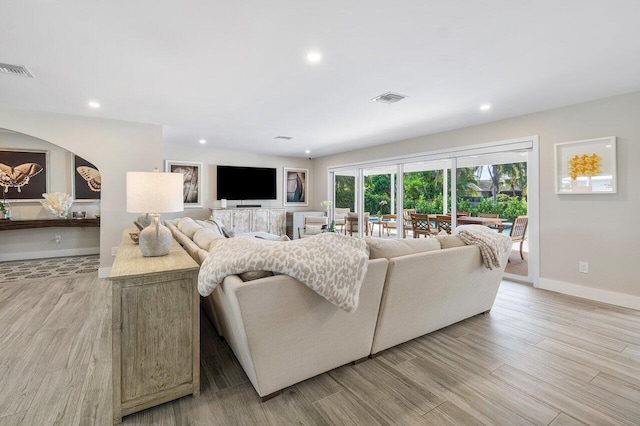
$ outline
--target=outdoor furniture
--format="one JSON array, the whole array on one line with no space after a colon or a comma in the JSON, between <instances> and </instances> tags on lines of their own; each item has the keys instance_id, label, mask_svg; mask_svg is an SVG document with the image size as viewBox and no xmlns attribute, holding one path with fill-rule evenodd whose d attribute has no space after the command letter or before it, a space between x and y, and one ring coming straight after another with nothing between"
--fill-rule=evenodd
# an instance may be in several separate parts
<instances>
[{"instance_id":1,"label":"outdoor furniture","mask_svg":"<svg viewBox=\"0 0 640 426\"><path fill-rule=\"evenodd\" d=\"M444 230L447 234L451 234L451 216L449 215L436 215L436 224L438 232L442 231Z\"/></svg>"},{"instance_id":2,"label":"outdoor furniture","mask_svg":"<svg viewBox=\"0 0 640 426\"><path fill-rule=\"evenodd\" d=\"M298 238L305 238L322 233L322 228L327 226L328 222L328 218L324 216L305 216L304 221L304 228L298 228Z\"/></svg>"},{"instance_id":3,"label":"outdoor furniture","mask_svg":"<svg viewBox=\"0 0 640 426\"><path fill-rule=\"evenodd\" d=\"M379 233L379 237L381 237L382 231L386 231L387 236L391 235L390 234L390 229L397 229L397 215L393 214L385 214L378 218Z\"/></svg>"},{"instance_id":4,"label":"outdoor furniture","mask_svg":"<svg viewBox=\"0 0 640 426\"><path fill-rule=\"evenodd\" d=\"M336 228L340 227L340 231L344 233L346 233L345 224L346 226L346 217L349 212L350 212L350 208L335 208L334 211L334 224Z\"/></svg>"},{"instance_id":5,"label":"outdoor furniture","mask_svg":"<svg viewBox=\"0 0 640 426\"><path fill-rule=\"evenodd\" d=\"M511 228L510 235L512 242L520 242L520 255L522 260L524 260L523 251L523 245L528 225L528 216L519 216L515 218L515 219Z\"/></svg>"},{"instance_id":6,"label":"outdoor furniture","mask_svg":"<svg viewBox=\"0 0 640 426\"><path fill-rule=\"evenodd\" d=\"M462 212L458 211L456 214L457 217L466 216L471 216L471 213L469 212Z\"/></svg>"},{"instance_id":7,"label":"outdoor furniture","mask_svg":"<svg viewBox=\"0 0 640 426\"><path fill-rule=\"evenodd\" d=\"M415 214L416 213L416 209L405 209L403 212L403 238L406 238L407 229L411 229L412 225L411 218L411 214Z\"/></svg>"},{"instance_id":8,"label":"outdoor furniture","mask_svg":"<svg viewBox=\"0 0 640 426\"><path fill-rule=\"evenodd\" d=\"M412 213L411 216L412 228L413 234L413 238L419 238L419 235L423 235L426 237L437 234L439 232L435 229L432 229L430 223L429 214L424 214Z\"/></svg>"},{"instance_id":9,"label":"outdoor furniture","mask_svg":"<svg viewBox=\"0 0 640 426\"><path fill-rule=\"evenodd\" d=\"M494 217L496 218L463 216L457 218L457 224L462 225L466 225L473 224L482 225L490 227L496 227L501 225L506 219L500 218Z\"/></svg>"},{"instance_id":10,"label":"outdoor furniture","mask_svg":"<svg viewBox=\"0 0 640 426\"><path fill-rule=\"evenodd\" d=\"M498 213L484 213L480 212L476 215L481 218L491 218L496 219L500 216L499 215ZM504 229L502 224L498 224L500 225L487 225L492 229L494 229L501 233L503 229Z\"/></svg>"},{"instance_id":11,"label":"outdoor furniture","mask_svg":"<svg viewBox=\"0 0 640 426\"><path fill-rule=\"evenodd\" d=\"M358 233L358 213L353 213L349 212L346 217L346 229L345 233L348 232L352 236L354 232ZM370 213L365 211L364 216L364 227L365 235L368 236L370 231L369 224Z\"/></svg>"}]
</instances>

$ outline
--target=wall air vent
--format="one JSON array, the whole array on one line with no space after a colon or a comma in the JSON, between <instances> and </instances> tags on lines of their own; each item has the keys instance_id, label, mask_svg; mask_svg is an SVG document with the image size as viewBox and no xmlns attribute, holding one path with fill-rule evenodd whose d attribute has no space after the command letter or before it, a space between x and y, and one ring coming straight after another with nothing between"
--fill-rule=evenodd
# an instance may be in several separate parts
<instances>
[{"instance_id":1,"label":"wall air vent","mask_svg":"<svg viewBox=\"0 0 640 426\"><path fill-rule=\"evenodd\" d=\"M389 104L397 102L405 98L406 96L397 93L391 92L387 92L372 99L372 101Z\"/></svg>"},{"instance_id":2,"label":"wall air vent","mask_svg":"<svg viewBox=\"0 0 640 426\"><path fill-rule=\"evenodd\" d=\"M273 139L288 140L294 139L292 137L279 135L280 136L277 136Z\"/></svg>"},{"instance_id":3,"label":"wall air vent","mask_svg":"<svg viewBox=\"0 0 640 426\"><path fill-rule=\"evenodd\" d=\"M20 65L16 65L3 63L0 63L0 73L3 73L30 78L34 78L33 74L24 66Z\"/></svg>"}]
</instances>

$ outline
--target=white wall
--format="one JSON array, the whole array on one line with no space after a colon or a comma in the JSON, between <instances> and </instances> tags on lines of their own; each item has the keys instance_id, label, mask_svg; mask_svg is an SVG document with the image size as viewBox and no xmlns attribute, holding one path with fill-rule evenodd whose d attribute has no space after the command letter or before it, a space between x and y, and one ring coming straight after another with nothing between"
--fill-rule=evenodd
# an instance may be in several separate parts
<instances>
[{"instance_id":1,"label":"white wall","mask_svg":"<svg viewBox=\"0 0 640 426\"><path fill-rule=\"evenodd\" d=\"M221 207L216 195L216 165L222 165L253 167L266 167L277 168L277 200L246 200L244 204L260 204L264 207L283 207L283 168L288 167L310 169L309 175L313 177L312 162L305 158L273 156L243 152L214 149L206 146L196 146L188 148L165 143L163 152L164 160L194 161L203 163L203 190L204 196L202 209L185 209L183 213L163 214L162 218L169 218L185 216L196 218L208 218L210 207ZM315 204L311 203L306 207L286 207L289 211L300 210L323 210L319 202ZM310 196L313 197L313 178L308 184L311 192ZM240 202L231 200L228 203L228 207L233 207Z\"/></svg>"},{"instance_id":2,"label":"white wall","mask_svg":"<svg viewBox=\"0 0 640 426\"><path fill-rule=\"evenodd\" d=\"M126 213L125 184L126 171L149 171L156 167L162 170L162 126L155 125L69 115L4 108L0 108L0 127L35 137L59 146L84 158L97 166L101 173L102 182L101 203L100 258L101 268L110 267L112 263L111 248L119 245L124 227L133 226L132 222L138 215Z\"/></svg>"},{"instance_id":3,"label":"white wall","mask_svg":"<svg viewBox=\"0 0 640 426\"><path fill-rule=\"evenodd\" d=\"M635 220L640 207L640 139L640 92L629 94L442 133L429 135L313 160L314 170L314 204L319 203L327 194L327 167L370 160L533 135L540 136L540 285L547 288L618 304L640 308L640 286L637 281L640 274L640 228ZM554 144L558 143L613 135L618 137L618 193L613 195L556 195L554 191ZM578 273L578 260L589 261L590 274Z\"/></svg>"},{"instance_id":4,"label":"white wall","mask_svg":"<svg viewBox=\"0 0 640 426\"><path fill-rule=\"evenodd\" d=\"M86 254L99 254L100 232L98 228L41 228L43 229L2 231L0 249L0 261ZM72 193L71 182L72 176L71 169L72 155L69 151L49 143L24 134L5 131L0 131L0 149L23 149L49 151L49 192L55 192ZM40 219L53 219L53 215L45 210L39 202L31 202L16 201L10 202L13 220ZM100 206L99 202L90 202L74 203L72 211L82 210L87 212L88 217L94 217ZM55 241L55 235L61 236L60 242Z\"/></svg>"}]
</instances>

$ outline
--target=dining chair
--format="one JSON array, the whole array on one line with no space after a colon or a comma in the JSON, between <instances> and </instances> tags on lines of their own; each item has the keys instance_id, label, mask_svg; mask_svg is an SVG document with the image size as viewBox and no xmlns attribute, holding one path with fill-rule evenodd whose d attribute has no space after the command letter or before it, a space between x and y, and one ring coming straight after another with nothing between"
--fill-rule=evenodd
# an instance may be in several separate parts
<instances>
[{"instance_id":1,"label":"dining chair","mask_svg":"<svg viewBox=\"0 0 640 426\"><path fill-rule=\"evenodd\" d=\"M411 214L413 214L417 213L415 209L407 209L403 210L403 238L406 238L407 230L411 229L412 225L411 218Z\"/></svg>"},{"instance_id":2,"label":"dining chair","mask_svg":"<svg viewBox=\"0 0 640 426\"><path fill-rule=\"evenodd\" d=\"M456 213L457 217L467 216L471 216L471 213L469 212L461 212L459 211Z\"/></svg>"},{"instance_id":3,"label":"dining chair","mask_svg":"<svg viewBox=\"0 0 640 426\"><path fill-rule=\"evenodd\" d=\"M346 217L349 212L350 212L350 208L335 208L334 211L334 224L336 228L340 227L340 230L342 233L346 233Z\"/></svg>"},{"instance_id":4,"label":"dining chair","mask_svg":"<svg viewBox=\"0 0 640 426\"><path fill-rule=\"evenodd\" d=\"M431 228L430 222L428 214L424 214L412 213L411 216L412 228L413 234L413 238L419 238L419 235L423 235L427 237L437 234L439 232L436 230Z\"/></svg>"},{"instance_id":5,"label":"dining chair","mask_svg":"<svg viewBox=\"0 0 640 426\"><path fill-rule=\"evenodd\" d=\"M397 215L393 214L385 214L380 217L379 221L379 226L382 226L382 232L386 231L387 236L390 236L390 229L397 229Z\"/></svg>"},{"instance_id":6,"label":"dining chair","mask_svg":"<svg viewBox=\"0 0 640 426\"><path fill-rule=\"evenodd\" d=\"M348 212L346 219L346 231L352 236L355 231L356 235L358 231L358 212ZM365 212L363 220L364 220L364 227L365 235L367 236L369 235L370 227L369 220L370 216L370 212Z\"/></svg>"},{"instance_id":7,"label":"dining chair","mask_svg":"<svg viewBox=\"0 0 640 426\"><path fill-rule=\"evenodd\" d=\"M496 213L485 213L479 212L476 217L485 218L498 218L500 214ZM501 225L489 225L488 227L491 229L497 230L499 232L503 232L501 231L505 228Z\"/></svg>"},{"instance_id":8,"label":"dining chair","mask_svg":"<svg viewBox=\"0 0 640 426\"><path fill-rule=\"evenodd\" d=\"M524 261L523 250L523 244L525 240L528 223L528 216L519 216L515 218L515 219L511 228L510 235L512 242L520 242L520 256Z\"/></svg>"},{"instance_id":9,"label":"dining chair","mask_svg":"<svg viewBox=\"0 0 640 426\"><path fill-rule=\"evenodd\" d=\"M449 215L437 215L436 218L436 224L438 232L444 230L447 234L451 234L451 216Z\"/></svg>"}]
</instances>

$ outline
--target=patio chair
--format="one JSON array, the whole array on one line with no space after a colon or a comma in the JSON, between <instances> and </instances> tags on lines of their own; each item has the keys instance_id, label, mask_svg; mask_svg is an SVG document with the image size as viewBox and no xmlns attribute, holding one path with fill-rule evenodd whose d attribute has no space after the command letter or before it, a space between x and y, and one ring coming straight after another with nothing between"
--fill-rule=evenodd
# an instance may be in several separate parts
<instances>
[{"instance_id":1,"label":"patio chair","mask_svg":"<svg viewBox=\"0 0 640 426\"><path fill-rule=\"evenodd\" d=\"M413 234L413 238L419 238L419 235L423 235L427 237L437 234L439 232L435 229L432 229L430 223L429 216L428 214L424 214L413 213L411 216L412 228Z\"/></svg>"},{"instance_id":2,"label":"patio chair","mask_svg":"<svg viewBox=\"0 0 640 426\"><path fill-rule=\"evenodd\" d=\"M436 218L436 224L438 232L439 232L444 230L447 234L451 234L451 216L447 215L437 215Z\"/></svg>"},{"instance_id":3,"label":"patio chair","mask_svg":"<svg viewBox=\"0 0 640 426\"><path fill-rule=\"evenodd\" d=\"M346 219L346 231L352 236L354 232L358 233L358 213L354 213L348 212ZM365 235L368 236L370 231L369 224L370 213L365 211L364 216L364 227Z\"/></svg>"},{"instance_id":4,"label":"patio chair","mask_svg":"<svg viewBox=\"0 0 640 426\"><path fill-rule=\"evenodd\" d=\"M524 260L523 251L523 245L525 238L528 225L528 216L519 216L515 218L515 219L511 228L510 235L512 242L520 242L520 255L522 260Z\"/></svg>"},{"instance_id":5,"label":"patio chair","mask_svg":"<svg viewBox=\"0 0 640 426\"><path fill-rule=\"evenodd\" d=\"M496 213L483 213L479 212L476 217L489 218L498 218L500 214ZM488 227L492 229L499 231L497 232L502 232L502 230L506 228L502 225L489 225Z\"/></svg>"},{"instance_id":6,"label":"patio chair","mask_svg":"<svg viewBox=\"0 0 640 426\"><path fill-rule=\"evenodd\" d=\"M406 237L407 230L412 228L411 215L416 213L416 209L405 209L403 212L403 238L407 238Z\"/></svg>"},{"instance_id":7,"label":"patio chair","mask_svg":"<svg viewBox=\"0 0 640 426\"><path fill-rule=\"evenodd\" d=\"M344 233L346 233L346 227L345 229L346 221L346 217L349 212L350 212L350 208L335 208L334 211L334 224L336 228L340 227L340 231Z\"/></svg>"},{"instance_id":8,"label":"patio chair","mask_svg":"<svg viewBox=\"0 0 640 426\"><path fill-rule=\"evenodd\" d=\"M459 211L456 213L457 217L467 216L471 216L471 213L469 212L461 212Z\"/></svg>"},{"instance_id":9,"label":"patio chair","mask_svg":"<svg viewBox=\"0 0 640 426\"><path fill-rule=\"evenodd\" d=\"M305 238L322 233L322 228L327 226L328 222L328 218L324 216L304 216L304 228L298 228L298 238Z\"/></svg>"},{"instance_id":10,"label":"patio chair","mask_svg":"<svg viewBox=\"0 0 640 426\"><path fill-rule=\"evenodd\" d=\"M381 215L380 220L379 218L381 225L378 226L383 226L383 231L387 230L386 231L387 236L390 236L390 229L397 229L397 215L393 214L384 214L386 215Z\"/></svg>"}]
</instances>

